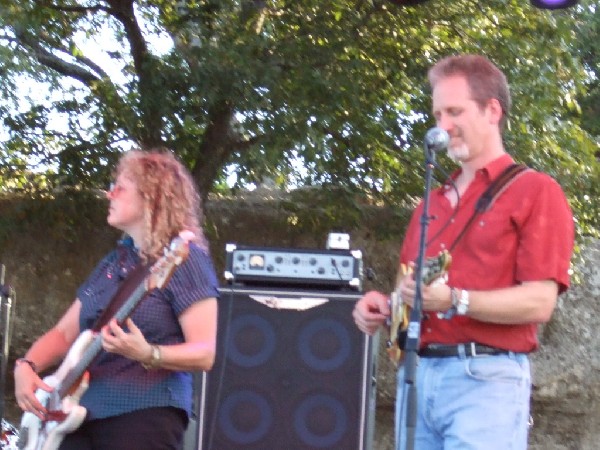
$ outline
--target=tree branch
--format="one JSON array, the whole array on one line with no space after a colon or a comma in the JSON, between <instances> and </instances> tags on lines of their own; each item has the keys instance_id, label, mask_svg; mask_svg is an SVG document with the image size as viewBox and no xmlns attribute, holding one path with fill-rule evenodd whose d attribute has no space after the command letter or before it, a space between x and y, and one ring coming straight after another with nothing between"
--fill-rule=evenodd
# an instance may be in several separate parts
<instances>
[{"instance_id":1,"label":"tree branch","mask_svg":"<svg viewBox=\"0 0 600 450\"><path fill-rule=\"evenodd\" d=\"M132 57L136 74L139 80L140 108L142 115L143 128L139 137L142 147L153 147L162 144L163 118L161 108L162 103L160 97L161 93L154 78L160 73L156 69L152 56L149 51L141 29L136 19L133 6L133 0L108 0L110 7L110 14L123 25L130 47L130 53Z\"/></svg>"},{"instance_id":2,"label":"tree branch","mask_svg":"<svg viewBox=\"0 0 600 450\"><path fill-rule=\"evenodd\" d=\"M197 153L198 157L191 171L193 176L197 183L202 196L205 198L212 188L221 168L233 151L235 142L232 138L231 131L231 122L234 115L234 110L233 106L230 102L224 101L219 104L214 106L209 112L207 123L207 127L203 138Z\"/></svg>"},{"instance_id":3,"label":"tree branch","mask_svg":"<svg viewBox=\"0 0 600 450\"><path fill-rule=\"evenodd\" d=\"M70 63L53 54L44 48L36 39L22 31L15 29L15 34L20 44L31 50L36 58L41 64L53 69L61 74L78 80L87 86L100 80L100 77L96 75L76 64Z\"/></svg>"},{"instance_id":4,"label":"tree branch","mask_svg":"<svg viewBox=\"0 0 600 450\"><path fill-rule=\"evenodd\" d=\"M68 12L75 12L84 14L91 12L104 11L108 10L103 6L98 4L93 6L77 6L54 3L47 1L39 1L40 5L47 8L59 11Z\"/></svg>"}]
</instances>

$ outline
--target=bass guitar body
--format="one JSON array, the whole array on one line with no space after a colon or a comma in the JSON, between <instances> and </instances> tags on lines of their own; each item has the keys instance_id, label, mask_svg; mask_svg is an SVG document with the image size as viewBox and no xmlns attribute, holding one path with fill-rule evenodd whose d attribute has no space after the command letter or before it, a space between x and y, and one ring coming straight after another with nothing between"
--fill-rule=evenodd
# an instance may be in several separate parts
<instances>
[{"instance_id":1,"label":"bass guitar body","mask_svg":"<svg viewBox=\"0 0 600 450\"><path fill-rule=\"evenodd\" d=\"M88 387L88 378L86 373L82 376L81 381L72 388L72 392L68 392L65 396L61 397L60 388L66 377L81 359L81 356L93 341L94 337L92 332L88 330L80 335L71 347L66 357L56 372L44 378L43 381L54 388L53 392L49 392L39 389L35 392L39 401L44 405L48 412L46 417L43 421L31 412L24 412L21 421L19 435L19 448L25 450L57 450L65 435L79 427L85 418L87 409L79 405L79 400Z\"/></svg>"}]
</instances>

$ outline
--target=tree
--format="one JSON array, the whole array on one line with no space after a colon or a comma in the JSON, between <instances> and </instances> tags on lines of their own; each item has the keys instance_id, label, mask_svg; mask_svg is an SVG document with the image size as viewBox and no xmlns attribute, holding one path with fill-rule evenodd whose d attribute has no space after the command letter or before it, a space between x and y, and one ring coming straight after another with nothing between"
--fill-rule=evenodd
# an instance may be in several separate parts
<instances>
[{"instance_id":1,"label":"tree","mask_svg":"<svg viewBox=\"0 0 600 450\"><path fill-rule=\"evenodd\" d=\"M399 7L386 0L296 0L207 0L167 1L99 0L93 1L49 0L12 2L0 0L0 64L5 128L10 135L1 146L4 175L16 178L30 172L32 163L42 163L53 169L46 182L97 186L108 181L111 164L126 144L172 147L188 164L204 194L223 186L228 168L234 168L239 183L259 183L268 176L281 186L289 183L346 186L376 201L398 202L422 194L422 138L431 123L426 82L426 69L441 56L461 51L486 53L508 73L516 103L506 138L518 159L555 175L572 194L590 188L595 145L578 125L576 95L586 77L576 55L569 51L573 44L571 10L552 13L532 8L528 2L512 0L428 2L412 7ZM24 76L44 84L47 98L24 105L16 82ZM159 35L173 44L168 50L159 53L151 42ZM118 74L110 73L99 56L104 55L121 68ZM51 126L54 115L60 114L68 125L62 132ZM93 51L81 45L83 38L98 40ZM19 114L5 115L18 104Z\"/></svg>"},{"instance_id":2,"label":"tree","mask_svg":"<svg viewBox=\"0 0 600 450\"><path fill-rule=\"evenodd\" d=\"M585 87L578 97L578 100L582 108L582 127L598 139L600 140L600 124L597 119L600 114L600 52L598 49L597 43L600 36L600 8L593 3L581 9L575 18L576 30L576 44L574 50L575 55L582 61L586 71L589 75L585 83Z\"/></svg>"},{"instance_id":3,"label":"tree","mask_svg":"<svg viewBox=\"0 0 600 450\"><path fill-rule=\"evenodd\" d=\"M573 18L575 40L571 50L572 54L580 61L587 75L577 96L577 101L580 106L581 127L596 143L590 145L589 153L594 155L595 161L590 162L579 186L579 194L573 196L571 201L577 213L580 234L599 236L600 204L596 199L600 198L600 128L597 118L600 113L600 54L597 48L597 43L600 38L600 8L597 1L588 0L583 2L582 7L577 9ZM579 140L584 145L589 145L589 140ZM576 171L572 178L579 178Z\"/></svg>"}]
</instances>

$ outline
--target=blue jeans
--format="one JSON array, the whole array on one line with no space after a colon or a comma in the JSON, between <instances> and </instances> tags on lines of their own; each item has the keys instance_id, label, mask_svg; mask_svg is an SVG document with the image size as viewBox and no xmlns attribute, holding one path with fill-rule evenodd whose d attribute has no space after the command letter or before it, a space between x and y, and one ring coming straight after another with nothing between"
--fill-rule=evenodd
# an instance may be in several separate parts
<instances>
[{"instance_id":1,"label":"blue jeans","mask_svg":"<svg viewBox=\"0 0 600 450\"><path fill-rule=\"evenodd\" d=\"M529 358L524 354L510 353L503 355L464 357L419 358L416 376L417 415L414 430L414 450L526 450L527 444L531 382ZM407 395L409 388L405 381L404 366L397 372L396 427L396 450L405 450L407 435L406 423Z\"/></svg>"}]
</instances>

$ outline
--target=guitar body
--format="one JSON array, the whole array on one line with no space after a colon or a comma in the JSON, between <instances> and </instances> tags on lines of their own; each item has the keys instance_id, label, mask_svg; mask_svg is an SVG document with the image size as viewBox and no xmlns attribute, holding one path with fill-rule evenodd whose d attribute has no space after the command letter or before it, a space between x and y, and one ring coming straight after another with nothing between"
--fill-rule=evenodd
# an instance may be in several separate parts
<instances>
[{"instance_id":1,"label":"guitar body","mask_svg":"<svg viewBox=\"0 0 600 450\"><path fill-rule=\"evenodd\" d=\"M403 303L399 293L396 289L390 296L390 307L391 313L389 323L389 338L386 344L389 357L394 363L398 364L402 361L403 355L403 349L405 344L408 326L410 318L410 307L404 303Z\"/></svg>"},{"instance_id":2,"label":"guitar body","mask_svg":"<svg viewBox=\"0 0 600 450\"><path fill-rule=\"evenodd\" d=\"M403 264L401 264L396 284L396 288L390 296L390 309L391 313L388 322L389 339L386 344L388 355L391 361L398 365L402 362L404 355L404 349L410 317L411 308L402 301L399 289L399 285L402 278L413 272ZM421 277L423 284L428 285L438 280L445 282L445 278L452 259L450 253L446 250L439 253L437 257L427 258L424 264Z\"/></svg>"},{"instance_id":3,"label":"guitar body","mask_svg":"<svg viewBox=\"0 0 600 450\"><path fill-rule=\"evenodd\" d=\"M62 398L57 393L57 389L70 371L77 363L94 338L94 334L88 330L80 335L72 346L63 362L55 373L42 379L45 383L55 388L53 392L47 392L41 389L36 390L36 396L48 411L48 417L44 422L31 412L25 412L22 417L19 434L19 448L25 450L57 450L65 435L80 427L86 415L86 409L78 404L81 397L88 387L88 380L86 374L82 377L81 381L72 392Z\"/></svg>"}]
</instances>

